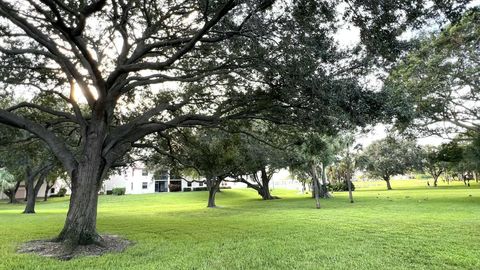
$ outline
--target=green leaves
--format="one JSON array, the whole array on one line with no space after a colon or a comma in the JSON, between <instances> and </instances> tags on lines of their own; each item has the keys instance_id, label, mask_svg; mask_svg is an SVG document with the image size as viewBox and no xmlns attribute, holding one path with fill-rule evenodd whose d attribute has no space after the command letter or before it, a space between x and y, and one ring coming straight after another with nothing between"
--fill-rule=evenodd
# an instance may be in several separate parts
<instances>
[{"instance_id":1,"label":"green leaves","mask_svg":"<svg viewBox=\"0 0 480 270\"><path fill-rule=\"evenodd\" d=\"M480 52L479 48L480 44L480 13L479 9L473 9L456 23L451 25L436 35L420 41L419 48L408 54L391 72L385 84L384 90L390 95L391 107L398 107L396 125L401 126L412 125L413 129L428 135L449 132L464 132L470 130L476 132L480 132L477 125L480 114L478 103L480 99ZM447 125L438 126L439 123Z\"/></svg>"},{"instance_id":2,"label":"green leaves","mask_svg":"<svg viewBox=\"0 0 480 270\"><path fill-rule=\"evenodd\" d=\"M388 179L392 176L406 173L413 170L418 169L422 159L420 148L416 145L415 141L408 140L389 136L389 137L374 142L365 149L357 159L357 163L360 168L366 170L372 177L379 178Z\"/></svg>"},{"instance_id":3,"label":"green leaves","mask_svg":"<svg viewBox=\"0 0 480 270\"><path fill-rule=\"evenodd\" d=\"M15 177L6 170L4 168L0 168L0 192L2 192L5 190L9 189L14 186L15 182Z\"/></svg>"}]
</instances>

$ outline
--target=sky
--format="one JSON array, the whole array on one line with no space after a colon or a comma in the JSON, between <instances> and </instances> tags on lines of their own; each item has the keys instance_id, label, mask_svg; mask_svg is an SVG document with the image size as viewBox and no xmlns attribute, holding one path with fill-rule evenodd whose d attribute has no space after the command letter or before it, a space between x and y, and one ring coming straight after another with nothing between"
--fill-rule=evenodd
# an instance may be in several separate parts
<instances>
[{"instance_id":1,"label":"sky","mask_svg":"<svg viewBox=\"0 0 480 270\"><path fill-rule=\"evenodd\" d=\"M364 147L368 145L377 140L380 140L386 137L388 133L387 130L387 126L383 124L378 124L372 128L369 132L362 134L356 135L356 142L354 145L360 144ZM418 138L417 141L419 145L439 145L449 141L449 139L443 138L436 136L427 136L429 137Z\"/></svg>"}]
</instances>

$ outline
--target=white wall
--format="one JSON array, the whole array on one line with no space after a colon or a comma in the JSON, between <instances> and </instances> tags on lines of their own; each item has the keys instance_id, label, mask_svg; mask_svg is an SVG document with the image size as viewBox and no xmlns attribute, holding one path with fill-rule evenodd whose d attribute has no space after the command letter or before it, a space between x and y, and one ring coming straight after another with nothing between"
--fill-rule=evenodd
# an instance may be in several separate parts
<instances>
[{"instance_id":1,"label":"white wall","mask_svg":"<svg viewBox=\"0 0 480 270\"><path fill-rule=\"evenodd\" d=\"M143 175L144 167L140 164L138 164L134 167L127 168L123 173L113 175L103 183L103 191L111 190L114 188L126 188L126 194L140 194L155 193L155 182L161 179L155 180L152 172L148 172L148 175ZM288 170L283 169L273 175L270 187L272 189L278 188L296 190L301 190L302 187L300 182L292 178ZM182 190L188 188L194 189L200 187L206 187L206 183L191 182L190 187L188 181L181 179ZM232 189L241 188L246 188L247 184L236 182L222 182L221 187L231 187ZM167 180L167 189L169 181L175 181L178 179L170 179L168 175ZM143 182L147 183L146 189L143 189Z\"/></svg>"},{"instance_id":2,"label":"white wall","mask_svg":"<svg viewBox=\"0 0 480 270\"><path fill-rule=\"evenodd\" d=\"M290 173L287 169L282 169L273 174L270 184L270 189L286 189L302 191L302 184L298 181L293 178Z\"/></svg>"},{"instance_id":3,"label":"white wall","mask_svg":"<svg viewBox=\"0 0 480 270\"><path fill-rule=\"evenodd\" d=\"M16 194L16 198L17 200L24 199L26 194L25 184L26 183L22 182L19 187ZM64 181L58 180L52 188L54 188L54 193L49 192L47 196L49 196L58 192L60 188L65 187L65 186L63 182ZM45 195L46 184L43 184L40 189L38 193L37 198L43 198ZM0 200L4 200L9 198L2 192L0 194ZM69 190L68 187L67 190Z\"/></svg>"},{"instance_id":4,"label":"white wall","mask_svg":"<svg viewBox=\"0 0 480 270\"><path fill-rule=\"evenodd\" d=\"M153 173L148 171L140 167L134 167L132 168L127 168L123 173L119 174L112 175L109 179L105 181L103 185L103 189L105 192L114 188L126 188L126 194L138 194L155 193L155 182L153 178ZM147 183L147 186L144 190L143 183ZM142 174L146 171L147 175Z\"/></svg>"}]
</instances>

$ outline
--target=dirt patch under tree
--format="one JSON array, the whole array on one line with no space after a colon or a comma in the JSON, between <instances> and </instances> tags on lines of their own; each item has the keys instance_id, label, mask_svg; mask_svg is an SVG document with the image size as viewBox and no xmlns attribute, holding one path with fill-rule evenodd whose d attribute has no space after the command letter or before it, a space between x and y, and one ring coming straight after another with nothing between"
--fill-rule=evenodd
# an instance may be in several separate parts
<instances>
[{"instance_id":1,"label":"dirt patch under tree","mask_svg":"<svg viewBox=\"0 0 480 270\"><path fill-rule=\"evenodd\" d=\"M69 260L75 258L87 256L100 256L107 253L114 253L123 251L133 243L116 235L102 235L102 241L101 245L86 245L84 246L80 245L73 249L66 247L64 243L50 240L36 240L27 242L21 245L17 251L20 253L30 253L46 257L55 258L61 260Z\"/></svg>"}]
</instances>

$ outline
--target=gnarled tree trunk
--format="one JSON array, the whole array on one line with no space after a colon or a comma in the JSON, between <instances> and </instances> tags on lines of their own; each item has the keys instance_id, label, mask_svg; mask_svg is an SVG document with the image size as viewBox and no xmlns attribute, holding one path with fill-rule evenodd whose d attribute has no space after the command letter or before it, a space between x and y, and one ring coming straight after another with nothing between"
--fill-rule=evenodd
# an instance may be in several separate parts
<instances>
[{"instance_id":1,"label":"gnarled tree trunk","mask_svg":"<svg viewBox=\"0 0 480 270\"><path fill-rule=\"evenodd\" d=\"M245 183L248 187L253 189L257 191L257 193L261 196L263 200L267 200L280 199L279 197L271 195L269 187L269 183L271 180L272 176L273 175L268 173L266 168L264 166L260 171L260 179L258 176L258 172L256 172L250 176L253 178L253 181L251 182L247 180L242 177L240 177L236 180L239 182Z\"/></svg>"},{"instance_id":2,"label":"gnarled tree trunk","mask_svg":"<svg viewBox=\"0 0 480 270\"><path fill-rule=\"evenodd\" d=\"M51 168L50 166L40 169L43 170L32 175L28 175L27 180L26 186L27 192L27 201L25 209L23 213L26 214L31 214L35 213L35 209L36 201L38 194L39 191L44 182L47 175ZM38 174L38 179L36 183L35 184L35 179Z\"/></svg>"},{"instance_id":3,"label":"gnarled tree trunk","mask_svg":"<svg viewBox=\"0 0 480 270\"><path fill-rule=\"evenodd\" d=\"M69 242L73 245L81 245L98 244L101 239L96 230L97 206L98 201L99 179L101 173L98 164L94 164L93 162L88 162L88 163L80 165L78 171L72 179L72 191L70 201L69 209L64 227L57 239L61 241Z\"/></svg>"},{"instance_id":4,"label":"gnarled tree trunk","mask_svg":"<svg viewBox=\"0 0 480 270\"><path fill-rule=\"evenodd\" d=\"M207 206L208 208L212 208L216 207L215 198L215 196L217 192L219 189L220 184L222 181L222 179L218 177L208 177L206 182L207 184L207 188L209 192L208 202Z\"/></svg>"},{"instance_id":5,"label":"gnarled tree trunk","mask_svg":"<svg viewBox=\"0 0 480 270\"><path fill-rule=\"evenodd\" d=\"M97 129L97 133L91 135L86 141L88 147L86 147L83 158L80 160L76 169L71 176L71 194L69 208L63 229L57 238L57 241L61 241L72 247L79 245L101 244L102 240L96 229L97 213L98 199L98 195L105 172L108 170L105 161L102 157L102 137Z\"/></svg>"},{"instance_id":6,"label":"gnarled tree trunk","mask_svg":"<svg viewBox=\"0 0 480 270\"><path fill-rule=\"evenodd\" d=\"M269 183L271 179L271 175L268 174L265 167L264 166L261 170L261 181L262 185L260 187L259 193L262 197L263 200L268 200L277 199L277 198L272 196L269 189Z\"/></svg>"}]
</instances>

